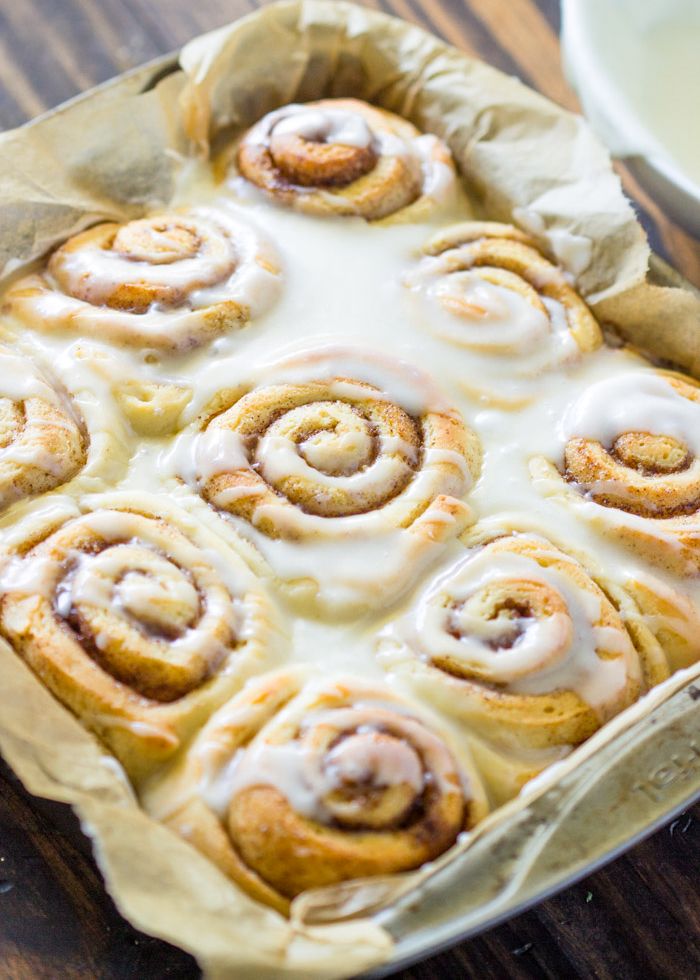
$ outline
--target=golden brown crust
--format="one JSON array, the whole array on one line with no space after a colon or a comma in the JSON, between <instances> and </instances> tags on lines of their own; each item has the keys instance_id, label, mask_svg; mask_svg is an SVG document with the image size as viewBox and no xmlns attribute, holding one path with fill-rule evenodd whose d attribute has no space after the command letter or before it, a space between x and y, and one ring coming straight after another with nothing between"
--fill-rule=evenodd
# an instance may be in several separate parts
<instances>
[{"instance_id":1,"label":"golden brown crust","mask_svg":"<svg viewBox=\"0 0 700 980\"><path fill-rule=\"evenodd\" d=\"M630 430L619 435L612 445L606 446L596 439L577 436L567 441L560 470L554 461L538 457L531 460L530 470L545 494L561 498L568 505L578 508L584 503L588 505L582 513L593 525L607 529L614 528L616 536L646 560L681 575L696 574L700 566L700 460L686 444L667 434ZM700 405L700 388L695 380L675 372L660 370L639 373L639 378L661 379L692 405ZM591 501L599 506L591 510Z\"/></svg>"},{"instance_id":2,"label":"golden brown crust","mask_svg":"<svg viewBox=\"0 0 700 980\"><path fill-rule=\"evenodd\" d=\"M632 431L621 434L610 448L593 439L573 438L565 446L564 475L568 482L580 486L597 503L653 519L690 516L700 508L700 461L694 461L688 447L671 436ZM700 389L695 381L671 373L658 372L680 396L700 405Z\"/></svg>"},{"instance_id":3,"label":"golden brown crust","mask_svg":"<svg viewBox=\"0 0 700 980\"><path fill-rule=\"evenodd\" d=\"M636 623L630 631L628 615L624 615L578 562L539 537L521 534L498 537L473 553L483 566L496 567L504 555L503 573L486 580L474 591L460 583L460 566L425 602L437 611L438 633L427 632L431 619L424 609L420 616L421 627L401 626L388 645L389 652L398 641L402 652L385 657L388 667L406 675L421 694L474 727L474 733L515 749L541 749L579 744L600 728L602 722L630 705L641 693L670 674L665 656L651 634ZM616 690L604 690L603 704L590 704L576 689L576 665L569 668L570 688L566 684L566 673L548 689L544 679L562 662L561 651L574 658L591 653L601 662L619 662L623 680ZM525 635L540 624L552 623L559 620L557 647L541 647L541 656L519 668L506 683L499 651L517 650ZM458 641L483 635L494 652L483 663L471 657ZM579 613L570 608L570 592L582 595L581 610L594 611L582 637L577 637ZM536 685L535 692L517 691L520 680ZM598 643L594 651L580 650L580 643ZM539 569L555 573L541 577ZM462 568L470 569L466 558ZM407 617L413 624L416 614Z\"/></svg>"},{"instance_id":4,"label":"golden brown crust","mask_svg":"<svg viewBox=\"0 0 700 980\"><path fill-rule=\"evenodd\" d=\"M237 166L244 177L264 190L276 201L311 214L357 216L372 220L386 219L419 203L424 191L424 179L420 157L413 146L420 133L410 123L393 114L356 99L325 99L299 107L287 107L270 114L244 135L237 149ZM355 117L365 123L370 140L366 146L307 138L295 133L275 133L277 123L300 109L323 115ZM445 146L436 140L430 151L431 163L453 170L451 156ZM389 149L385 150L381 141L389 137Z\"/></svg>"},{"instance_id":5,"label":"golden brown crust","mask_svg":"<svg viewBox=\"0 0 700 980\"><path fill-rule=\"evenodd\" d=\"M53 252L43 273L28 275L10 287L5 298L6 310L34 328L46 331L69 330L130 347L144 347L169 351L189 349L201 345L230 328L244 326L256 313L246 287L239 287L237 277L241 269L251 270L266 285L254 291L258 295L267 291L271 300L278 286L279 264L268 244L254 230L223 209L200 208L155 215L122 224L102 223L74 236ZM208 300L206 290L215 290Z\"/></svg>"},{"instance_id":6,"label":"golden brown crust","mask_svg":"<svg viewBox=\"0 0 700 980\"><path fill-rule=\"evenodd\" d=\"M391 692L349 679L307 682L299 675L284 673L259 678L213 717L175 770L150 786L145 799L146 807L198 847L253 897L285 913L291 900L303 890L366 876L388 874L416 868L449 849L462 829L472 827L486 812L485 796L469 763L461 772L447 744ZM289 788L284 792L274 781L280 777ZM217 798L217 814L206 800ZM230 768L235 756L237 769Z\"/></svg>"},{"instance_id":7,"label":"golden brown crust","mask_svg":"<svg viewBox=\"0 0 700 980\"><path fill-rule=\"evenodd\" d=\"M0 600L0 632L54 694L107 743L136 780L177 749L183 738L232 692L260 653L258 646L267 637L266 604L245 592L246 577L241 579L241 595L233 595L206 558L173 521L130 510L105 509L71 520L8 560L24 585L8 589Z\"/></svg>"},{"instance_id":8,"label":"golden brown crust","mask_svg":"<svg viewBox=\"0 0 700 980\"><path fill-rule=\"evenodd\" d=\"M340 144L326 144L313 142L291 134L286 136L272 136L270 147L264 150L243 143L239 150L239 165L244 175L255 174L255 150L258 149L264 176L263 181L268 189L286 184L310 187L322 186L326 187L345 186L360 178L376 165L376 153L372 147L353 147ZM276 177L275 170L280 172Z\"/></svg>"},{"instance_id":9,"label":"golden brown crust","mask_svg":"<svg viewBox=\"0 0 700 980\"><path fill-rule=\"evenodd\" d=\"M0 396L0 452L0 470L0 511L17 500L48 491L64 484L77 474L85 462L87 453L87 438L71 411L57 400L53 402L39 397L30 397L18 401Z\"/></svg>"},{"instance_id":10,"label":"golden brown crust","mask_svg":"<svg viewBox=\"0 0 700 980\"><path fill-rule=\"evenodd\" d=\"M124 225L113 223L100 224L74 236L52 254L48 263L48 270L63 292L85 302L143 315L155 302L167 307L177 307L187 300L188 293L213 285L233 272L236 262L233 249L219 270L200 265L186 283L168 282L165 275L160 281L149 281L145 271L160 266L164 268L199 257L206 245L205 229L184 217L172 214L137 220ZM75 276L71 258L87 249L99 252L111 253L133 264L133 275L124 282L102 281L96 276Z\"/></svg>"},{"instance_id":11,"label":"golden brown crust","mask_svg":"<svg viewBox=\"0 0 700 980\"><path fill-rule=\"evenodd\" d=\"M600 328L588 307L565 278L560 270L543 255L532 238L514 226L495 222L466 222L440 231L429 240L424 248L424 254L440 259L432 274L442 276L446 281L452 276L469 270L485 281L518 293L540 313L548 313L542 299L555 300L563 309L569 330L580 351L585 353L596 349L603 343ZM446 309L456 315L474 315L474 310L464 306L463 302L447 293L442 299ZM489 349L488 337L483 340L484 349Z\"/></svg>"},{"instance_id":12,"label":"golden brown crust","mask_svg":"<svg viewBox=\"0 0 700 980\"><path fill-rule=\"evenodd\" d=\"M320 825L295 813L285 798L275 789L259 785L242 791L231 804L227 821L229 834L245 863L254 868L264 881L271 882L282 896L290 900L303 891L352 879L413 870L436 857L454 843L463 825L463 802L457 790L430 807L429 817L405 830L393 829L388 832L354 831L350 833Z\"/></svg>"},{"instance_id":13,"label":"golden brown crust","mask_svg":"<svg viewBox=\"0 0 700 980\"><path fill-rule=\"evenodd\" d=\"M327 518L344 517L386 509L387 526L409 527L436 498L409 497L405 492L428 451L446 454L440 465L444 472L443 489L457 491L465 468L475 480L481 455L475 435L453 416L432 411L415 420L398 405L381 397L378 389L365 383L337 377L328 381L273 385L252 391L210 422L206 431L224 430L237 438L248 463L211 476L200 485L202 496L215 506L242 517L273 538L285 533L279 509ZM260 442L267 439L291 444L311 465L298 474L286 472L266 478L264 466L253 467ZM393 474L387 483L383 478L358 489L340 479L367 470L382 455L393 464ZM343 449L353 437L360 448L351 454ZM353 389L344 394L338 391L344 386ZM383 446L395 447L385 452Z\"/></svg>"},{"instance_id":14,"label":"golden brown crust","mask_svg":"<svg viewBox=\"0 0 700 980\"><path fill-rule=\"evenodd\" d=\"M682 582L677 588L651 575L634 575L625 579L624 588L630 594L642 613L647 627L655 635L664 651L672 671L686 668L700 660L700 613L695 604L683 590Z\"/></svg>"}]
</instances>

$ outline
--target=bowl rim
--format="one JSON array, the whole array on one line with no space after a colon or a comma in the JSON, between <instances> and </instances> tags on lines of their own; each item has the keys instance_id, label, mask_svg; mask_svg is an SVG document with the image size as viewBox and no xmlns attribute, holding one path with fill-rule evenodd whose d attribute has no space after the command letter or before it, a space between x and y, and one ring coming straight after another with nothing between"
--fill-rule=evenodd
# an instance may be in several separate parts
<instances>
[{"instance_id":1,"label":"bowl rim","mask_svg":"<svg viewBox=\"0 0 700 980\"><path fill-rule=\"evenodd\" d=\"M596 9L596 4L590 0L562 0L561 50L566 74L582 100L596 107L605 106L605 116L624 137L634 131L641 132L653 139L653 133L637 117L625 96L609 76L603 59L596 56L596 47L591 38L590 25ZM688 176L672 159L653 152L640 152L626 155L642 159L648 167L696 203L700 212L700 185ZM595 119L589 119L591 126L601 135Z\"/></svg>"}]
</instances>

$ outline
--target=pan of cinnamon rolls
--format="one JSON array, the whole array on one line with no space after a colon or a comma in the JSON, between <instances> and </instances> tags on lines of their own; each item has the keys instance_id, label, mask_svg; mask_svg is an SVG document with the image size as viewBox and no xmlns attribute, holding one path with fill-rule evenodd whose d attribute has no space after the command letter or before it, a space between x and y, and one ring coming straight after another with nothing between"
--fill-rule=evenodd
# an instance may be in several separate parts
<instances>
[{"instance_id":1,"label":"pan of cinnamon rolls","mask_svg":"<svg viewBox=\"0 0 700 980\"><path fill-rule=\"evenodd\" d=\"M170 207L84 226L31 268L15 271L3 290L0 362L0 635L38 680L118 761L146 812L200 852L251 899L287 917L300 894L357 879L408 874L464 845L490 815L655 687L700 660L700 389L697 381L607 341L572 272L541 238L500 215L482 215L465 191L446 142L385 109L352 97L273 107L208 160L191 164Z\"/></svg>"}]
</instances>

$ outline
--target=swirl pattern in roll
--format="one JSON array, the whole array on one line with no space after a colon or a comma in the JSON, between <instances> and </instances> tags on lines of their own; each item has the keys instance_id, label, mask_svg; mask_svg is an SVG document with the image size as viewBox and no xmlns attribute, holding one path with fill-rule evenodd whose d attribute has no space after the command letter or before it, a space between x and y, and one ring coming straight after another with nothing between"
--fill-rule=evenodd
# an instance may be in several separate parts
<instances>
[{"instance_id":1,"label":"swirl pattern in roll","mask_svg":"<svg viewBox=\"0 0 700 980\"><path fill-rule=\"evenodd\" d=\"M27 358L5 349L0 349L0 512L16 501L48 491L67 483L85 464L87 456L87 437L82 424L67 395L60 392Z\"/></svg>"},{"instance_id":2,"label":"swirl pattern in roll","mask_svg":"<svg viewBox=\"0 0 700 980\"><path fill-rule=\"evenodd\" d=\"M304 680L303 672L286 671L259 677L219 711L195 739L184 760L147 790L144 801L147 810L194 844L254 898L287 913L290 901L305 890L357 878L413 870L447 851L463 830L472 828L487 812L486 796L466 750L458 759L442 737L416 710L386 689L351 677Z\"/></svg>"},{"instance_id":3,"label":"swirl pattern in roll","mask_svg":"<svg viewBox=\"0 0 700 980\"><path fill-rule=\"evenodd\" d=\"M462 531L472 516L463 500L479 471L480 451L477 437L421 373L381 356L333 350L282 362L266 373L266 380L208 421L196 437L185 436L186 459L180 471L195 483L201 496L221 514L235 519L237 528L250 535L283 580L305 580L320 605L337 608L384 602L401 591L446 542ZM283 555L276 542L288 545ZM339 373L352 367L355 375Z\"/></svg>"},{"instance_id":4,"label":"swirl pattern in roll","mask_svg":"<svg viewBox=\"0 0 700 980\"><path fill-rule=\"evenodd\" d=\"M468 723L474 732L511 751L577 745L654 684L668 676L668 664L657 642L639 621L631 631L624 616L581 564L535 534L512 534L468 550L465 557L438 577L420 598L414 610L387 628L380 646L380 657L388 668L409 682L417 691Z\"/></svg>"},{"instance_id":5,"label":"swirl pattern in roll","mask_svg":"<svg viewBox=\"0 0 700 980\"><path fill-rule=\"evenodd\" d=\"M542 255L534 240L514 226L492 222L469 222L450 227L434 235L424 247L424 256L417 268L406 276L405 284L422 299L421 319L432 332L458 347L501 357L517 356L517 370L522 374L533 374L571 360L581 353L595 350L603 341L595 318L560 269Z\"/></svg>"},{"instance_id":6,"label":"swirl pattern in roll","mask_svg":"<svg viewBox=\"0 0 700 980\"><path fill-rule=\"evenodd\" d=\"M220 205L153 215L123 224L103 223L76 235L52 253L44 272L19 280L6 294L6 310L34 328L45 331L67 330L122 345L177 352L197 347L230 329L239 328L264 312L278 293L281 267L272 247L258 231L230 209Z\"/></svg>"},{"instance_id":7,"label":"swirl pattern in roll","mask_svg":"<svg viewBox=\"0 0 700 980\"><path fill-rule=\"evenodd\" d=\"M530 470L543 493L558 497L596 526L613 533L648 560L681 574L696 574L700 568L700 388L695 380L675 373L650 369L631 370L594 384L567 412L559 428L560 457L553 459L535 458Z\"/></svg>"},{"instance_id":8,"label":"swirl pattern in roll","mask_svg":"<svg viewBox=\"0 0 700 980\"><path fill-rule=\"evenodd\" d=\"M214 568L211 549L201 550L178 525L176 512L159 502L157 513L107 507L70 519L37 541L36 523L29 526L27 546L6 557L1 577L0 632L59 700L107 743L132 777L137 779L172 753L210 712L237 689L246 673L262 663L275 629L270 604L253 586L247 570L229 554Z\"/></svg>"},{"instance_id":9,"label":"swirl pattern in roll","mask_svg":"<svg viewBox=\"0 0 700 980\"><path fill-rule=\"evenodd\" d=\"M327 99L302 105L291 104L269 113L244 135L237 149L237 165L244 178L261 188L277 202L311 214L357 216L370 220L393 218L416 221L426 216L439 200L447 197L455 182L454 166L449 150L436 136L420 133L411 123L393 114L356 99Z\"/></svg>"},{"instance_id":10,"label":"swirl pattern in roll","mask_svg":"<svg viewBox=\"0 0 700 980\"><path fill-rule=\"evenodd\" d=\"M666 581L644 569L626 570L622 577L622 586L631 596L643 615L646 626L655 635L664 651L672 672L687 668L700 661L700 611L688 593L686 584L673 577L671 581Z\"/></svg>"}]
</instances>

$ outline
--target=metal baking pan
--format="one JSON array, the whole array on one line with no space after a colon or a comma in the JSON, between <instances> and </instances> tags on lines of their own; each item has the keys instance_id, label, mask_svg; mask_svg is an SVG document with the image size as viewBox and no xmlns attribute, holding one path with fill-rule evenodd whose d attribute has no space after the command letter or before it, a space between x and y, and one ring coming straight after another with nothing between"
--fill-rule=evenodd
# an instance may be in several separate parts
<instances>
[{"instance_id":1,"label":"metal baking pan","mask_svg":"<svg viewBox=\"0 0 700 980\"><path fill-rule=\"evenodd\" d=\"M590 749L574 772L553 784L509 820L503 822L390 910L380 913L380 920L396 941L391 959L367 975L378 978L496 925L584 877L646 837L700 797L700 681L678 677L676 692L653 710L653 714L621 729L614 740ZM149 91L162 79L178 70L178 52L162 57L81 94L27 124L34 127L60 114L70 113L74 106L101 96L138 94ZM652 257L651 279L661 285L693 287L659 257ZM502 874L492 875L494 854L498 854Z\"/></svg>"}]
</instances>

